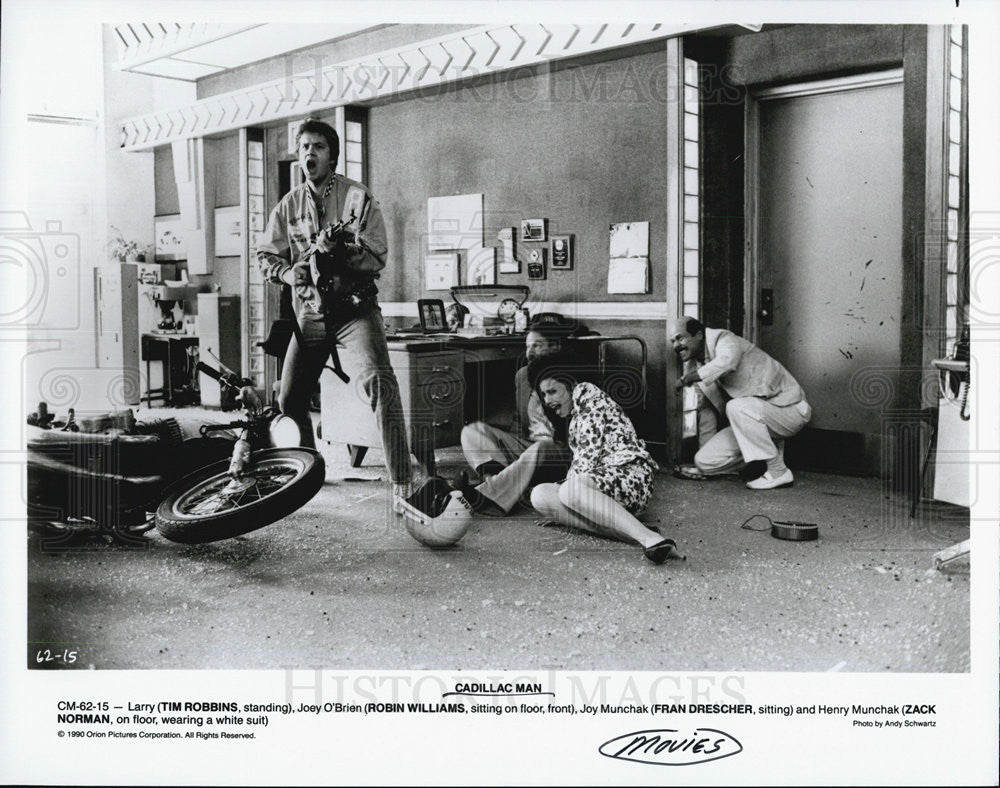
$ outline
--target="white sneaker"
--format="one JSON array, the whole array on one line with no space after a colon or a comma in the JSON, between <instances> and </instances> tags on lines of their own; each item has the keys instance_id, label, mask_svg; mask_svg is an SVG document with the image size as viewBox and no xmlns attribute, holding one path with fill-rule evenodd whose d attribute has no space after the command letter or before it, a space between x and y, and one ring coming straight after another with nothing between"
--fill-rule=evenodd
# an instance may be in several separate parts
<instances>
[{"instance_id":1,"label":"white sneaker","mask_svg":"<svg viewBox=\"0 0 1000 788\"><path fill-rule=\"evenodd\" d=\"M785 472L776 477L768 470L760 477L745 484L748 489L758 490L772 489L790 486L794 484L794 477L790 469L786 468Z\"/></svg>"}]
</instances>

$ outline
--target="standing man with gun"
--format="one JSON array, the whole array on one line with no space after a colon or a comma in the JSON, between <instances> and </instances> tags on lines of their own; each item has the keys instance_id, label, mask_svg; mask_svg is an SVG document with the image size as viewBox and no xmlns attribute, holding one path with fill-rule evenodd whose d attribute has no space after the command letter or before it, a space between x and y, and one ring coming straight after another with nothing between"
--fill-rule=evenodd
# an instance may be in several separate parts
<instances>
[{"instance_id":1,"label":"standing man with gun","mask_svg":"<svg viewBox=\"0 0 1000 788\"><path fill-rule=\"evenodd\" d=\"M360 361L359 381L374 411L393 485L394 503L411 495L410 459L396 376L391 368L375 281L386 262L387 244L383 217L367 186L334 173L339 153L339 137L331 125L311 118L301 124L296 136L299 162L307 182L291 190L274 208L258 246L257 259L265 280L290 286L298 329L291 340L284 360L278 407L299 424L303 446L315 447L309 409L310 398L324 366L332 354L336 373L348 381L340 368L336 350L338 344L350 350Z\"/></svg>"}]
</instances>

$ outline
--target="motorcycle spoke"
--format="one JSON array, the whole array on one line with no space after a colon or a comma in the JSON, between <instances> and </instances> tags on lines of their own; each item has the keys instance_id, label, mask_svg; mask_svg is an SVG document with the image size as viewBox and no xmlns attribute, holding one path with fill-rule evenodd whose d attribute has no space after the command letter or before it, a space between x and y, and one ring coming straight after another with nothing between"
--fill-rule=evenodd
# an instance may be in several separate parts
<instances>
[{"instance_id":1,"label":"motorcycle spoke","mask_svg":"<svg viewBox=\"0 0 1000 788\"><path fill-rule=\"evenodd\" d=\"M231 507L226 507L226 503L232 503L231 498L225 495L221 491L203 499L195 505L191 507L191 514L210 514L219 512Z\"/></svg>"},{"instance_id":2,"label":"motorcycle spoke","mask_svg":"<svg viewBox=\"0 0 1000 788\"><path fill-rule=\"evenodd\" d=\"M270 474L263 478L258 478L255 487L260 497L262 497L275 491L286 485L295 476L295 472L287 472L282 474Z\"/></svg>"},{"instance_id":3,"label":"motorcycle spoke","mask_svg":"<svg viewBox=\"0 0 1000 788\"><path fill-rule=\"evenodd\" d=\"M218 511L220 506L225 499L220 491L209 491L208 494L193 500L188 503L188 507L193 514L204 514Z\"/></svg>"},{"instance_id":4,"label":"motorcycle spoke","mask_svg":"<svg viewBox=\"0 0 1000 788\"><path fill-rule=\"evenodd\" d=\"M234 508L238 508L246 503L251 503L259 500L263 496L258 495L254 496L248 501L244 500L256 490L256 485L255 485L244 490L240 491L239 495L233 501Z\"/></svg>"},{"instance_id":5,"label":"motorcycle spoke","mask_svg":"<svg viewBox=\"0 0 1000 788\"><path fill-rule=\"evenodd\" d=\"M222 513L253 504L283 488L297 477L302 470L298 467L292 467L284 463L267 462L251 471L252 483L242 489L226 490L234 481L226 474L206 481L200 489L192 490L189 495L177 502L176 508L178 512L188 516L198 517Z\"/></svg>"},{"instance_id":6,"label":"motorcycle spoke","mask_svg":"<svg viewBox=\"0 0 1000 788\"><path fill-rule=\"evenodd\" d=\"M186 514L195 515L201 515L212 514L234 508L232 504L232 496L226 494L225 487L228 483L228 479L218 481L193 495L184 503L183 508Z\"/></svg>"}]
</instances>

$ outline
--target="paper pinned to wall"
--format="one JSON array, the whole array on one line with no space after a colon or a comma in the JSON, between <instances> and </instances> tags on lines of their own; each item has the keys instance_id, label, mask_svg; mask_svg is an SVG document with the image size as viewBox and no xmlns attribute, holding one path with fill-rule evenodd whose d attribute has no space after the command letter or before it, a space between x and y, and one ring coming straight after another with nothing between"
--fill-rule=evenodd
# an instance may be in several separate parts
<instances>
[{"instance_id":1,"label":"paper pinned to wall","mask_svg":"<svg viewBox=\"0 0 1000 788\"><path fill-rule=\"evenodd\" d=\"M428 198L427 206L428 224L428 251L436 251L479 248L483 246L483 194L479 193Z\"/></svg>"},{"instance_id":2,"label":"paper pinned to wall","mask_svg":"<svg viewBox=\"0 0 1000 788\"><path fill-rule=\"evenodd\" d=\"M214 209L215 232L215 246L214 253L216 257L231 256L240 256L242 249L242 234L243 214L240 206L228 206Z\"/></svg>"},{"instance_id":3,"label":"paper pinned to wall","mask_svg":"<svg viewBox=\"0 0 1000 788\"><path fill-rule=\"evenodd\" d=\"M425 256L425 290L431 291L436 290L447 290L459 284L458 278L459 268L459 256L456 251L440 253L430 253Z\"/></svg>"},{"instance_id":4,"label":"paper pinned to wall","mask_svg":"<svg viewBox=\"0 0 1000 788\"><path fill-rule=\"evenodd\" d=\"M647 293L649 289L649 270L648 257L629 257L611 258L609 261L607 290L609 294L626 294Z\"/></svg>"},{"instance_id":5,"label":"paper pinned to wall","mask_svg":"<svg viewBox=\"0 0 1000 788\"><path fill-rule=\"evenodd\" d=\"M609 228L609 260L607 293L612 294L644 294L649 292L649 222L623 222L611 224Z\"/></svg>"},{"instance_id":6,"label":"paper pinned to wall","mask_svg":"<svg viewBox=\"0 0 1000 788\"><path fill-rule=\"evenodd\" d=\"M649 257L649 222L623 222L611 224L609 229L610 241L610 247L609 258Z\"/></svg>"},{"instance_id":7,"label":"paper pinned to wall","mask_svg":"<svg viewBox=\"0 0 1000 788\"><path fill-rule=\"evenodd\" d=\"M520 263L516 256L515 237L516 233L513 227L506 227L500 229L497 235L497 239L501 245L501 258L499 264L499 273L520 273L521 268Z\"/></svg>"},{"instance_id":8,"label":"paper pinned to wall","mask_svg":"<svg viewBox=\"0 0 1000 788\"><path fill-rule=\"evenodd\" d=\"M496 284L496 248L491 246L487 247L481 245L474 248L470 248L467 253L466 282L471 285L491 285Z\"/></svg>"}]
</instances>

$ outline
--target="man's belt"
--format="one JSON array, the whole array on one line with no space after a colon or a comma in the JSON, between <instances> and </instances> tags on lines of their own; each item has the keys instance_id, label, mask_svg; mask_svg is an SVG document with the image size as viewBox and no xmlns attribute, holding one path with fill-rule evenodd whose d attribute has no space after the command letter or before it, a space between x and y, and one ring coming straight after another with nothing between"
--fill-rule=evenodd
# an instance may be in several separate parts
<instances>
[{"instance_id":1,"label":"man's belt","mask_svg":"<svg viewBox=\"0 0 1000 788\"><path fill-rule=\"evenodd\" d=\"M378 289L373 279L367 279L347 293L331 297L323 292L324 314L336 319L346 314L348 320L364 313L366 306L371 306L365 302L373 302L378 293Z\"/></svg>"},{"instance_id":2,"label":"man's belt","mask_svg":"<svg viewBox=\"0 0 1000 788\"><path fill-rule=\"evenodd\" d=\"M329 299L324 296L324 319L330 338L331 330L336 328L371 311L375 307L378 290L373 279L367 279L359 284L348 293ZM331 338L330 353L333 365L332 370L345 384L350 382L350 378L342 368L337 349L336 338Z\"/></svg>"}]
</instances>

